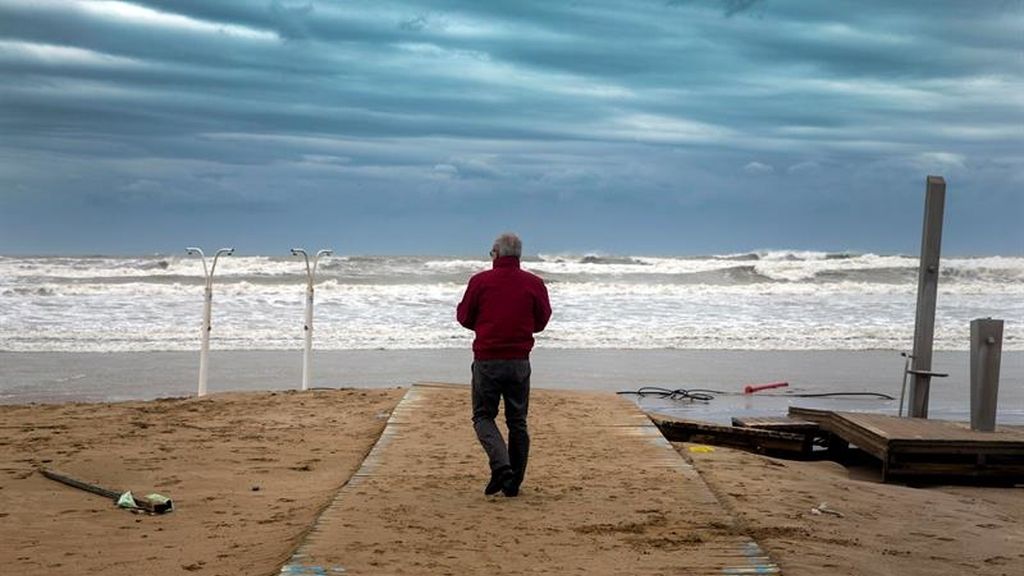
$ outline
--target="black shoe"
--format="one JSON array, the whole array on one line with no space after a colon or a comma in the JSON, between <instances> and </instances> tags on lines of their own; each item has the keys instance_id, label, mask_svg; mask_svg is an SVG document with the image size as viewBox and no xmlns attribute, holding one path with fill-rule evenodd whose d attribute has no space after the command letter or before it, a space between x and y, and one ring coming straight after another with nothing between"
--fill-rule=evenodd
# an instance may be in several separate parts
<instances>
[{"instance_id":1,"label":"black shoe","mask_svg":"<svg viewBox=\"0 0 1024 576\"><path fill-rule=\"evenodd\" d=\"M501 485L501 490L505 497L517 497L519 493L519 489L521 482L519 475L514 473L509 475L508 479Z\"/></svg>"},{"instance_id":2,"label":"black shoe","mask_svg":"<svg viewBox=\"0 0 1024 576\"><path fill-rule=\"evenodd\" d=\"M504 490L505 486L516 479L511 467L506 466L492 471L491 478L484 491L485 495L492 495Z\"/></svg>"}]
</instances>

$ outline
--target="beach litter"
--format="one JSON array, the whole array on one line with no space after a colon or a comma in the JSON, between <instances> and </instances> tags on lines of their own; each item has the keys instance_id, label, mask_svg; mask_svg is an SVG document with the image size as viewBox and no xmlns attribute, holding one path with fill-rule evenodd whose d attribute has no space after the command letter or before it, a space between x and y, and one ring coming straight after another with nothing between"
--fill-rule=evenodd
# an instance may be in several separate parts
<instances>
[{"instance_id":1,"label":"beach litter","mask_svg":"<svg viewBox=\"0 0 1024 576\"><path fill-rule=\"evenodd\" d=\"M845 516L841 512L834 510L828 507L827 503L824 502L815 507L811 509L811 513L815 515L830 515L842 518Z\"/></svg>"},{"instance_id":2,"label":"beach litter","mask_svg":"<svg viewBox=\"0 0 1024 576\"><path fill-rule=\"evenodd\" d=\"M152 514L161 514L173 511L174 507L173 502L169 497L154 493L143 497L134 496L130 490L122 491L112 490L82 481L49 469L42 468L38 470L42 475L50 479L72 487L105 497L113 501L117 507L129 510L133 512L142 512Z\"/></svg>"},{"instance_id":3,"label":"beach litter","mask_svg":"<svg viewBox=\"0 0 1024 576\"><path fill-rule=\"evenodd\" d=\"M622 395L633 395L643 398L649 396L671 400L686 400L692 402L696 401L701 402L709 402L715 399L714 394L726 394L726 392L706 389L691 389L677 388L673 389L656 386L644 386L634 390L628 390L618 391L617 394Z\"/></svg>"},{"instance_id":4,"label":"beach litter","mask_svg":"<svg viewBox=\"0 0 1024 576\"><path fill-rule=\"evenodd\" d=\"M782 381L779 382L775 382L763 384L754 384L745 386L743 393L747 395L753 394L760 391L785 387L789 386L788 382Z\"/></svg>"}]
</instances>

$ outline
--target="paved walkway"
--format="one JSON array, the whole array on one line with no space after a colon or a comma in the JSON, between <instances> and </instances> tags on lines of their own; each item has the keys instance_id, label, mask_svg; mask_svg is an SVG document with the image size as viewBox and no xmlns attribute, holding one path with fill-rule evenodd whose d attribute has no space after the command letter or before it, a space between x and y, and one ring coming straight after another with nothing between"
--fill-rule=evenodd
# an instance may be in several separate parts
<instances>
[{"instance_id":1,"label":"paved walkway","mask_svg":"<svg viewBox=\"0 0 1024 576\"><path fill-rule=\"evenodd\" d=\"M280 574L287 575L389 574L668 574L707 575L778 574L778 569L751 539L744 537L698 475L631 402L611 394L535 390L531 399L532 460L519 498L485 497L481 491L487 479L486 459L472 432L468 387L424 384L412 387L393 412L381 437L359 470L339 492Z\"/></svg>"}]
</instances>

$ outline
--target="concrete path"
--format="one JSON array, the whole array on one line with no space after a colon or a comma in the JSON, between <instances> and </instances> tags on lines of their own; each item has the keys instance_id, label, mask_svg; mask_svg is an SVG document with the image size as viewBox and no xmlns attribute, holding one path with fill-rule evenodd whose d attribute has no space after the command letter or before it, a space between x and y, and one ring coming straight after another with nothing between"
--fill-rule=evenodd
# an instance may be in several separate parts
<instances>
[{"instance_id":1,"label":"concrete path","mask_svg":"<svg viewBox=\"0 0 1024 576\"><path fill-rule=\"evenodd\" d=\"M527 477L518 498L486 497L482 491L487 480L486 459L471 429L469 387L425 384L412 387L393 412L383 434L359 470L339 492L280 574L289 575L378 574L481 574L670 574L705 575L779 574L779 570L754 542L745 537L699 476L632 403L613 394L534 390L529 413L533 447Z\"/></svg>"}]
</instances>

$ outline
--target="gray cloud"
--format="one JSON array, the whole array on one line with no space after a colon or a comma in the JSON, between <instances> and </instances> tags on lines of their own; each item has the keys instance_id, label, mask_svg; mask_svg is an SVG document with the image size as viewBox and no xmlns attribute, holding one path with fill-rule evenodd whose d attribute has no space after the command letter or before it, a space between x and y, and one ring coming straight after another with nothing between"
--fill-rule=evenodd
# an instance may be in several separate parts
<instances>
[{"instance_id":1,"label":"gray cloud","mask_svg":"<svg viewBox=\"0 0 1024 576\"><path fill-rule=\"evenodd\" d=\"M749 9L760 2L762 0L724 0L722 2L725 6L725 11L726 15L730 16Z\"/></svg>"},{"instance_id":2,"label":"gray cloud","mask_svg":"<svg viewBox=\"0 0 1024 576\"><path fill-rule=\"evenodd\" d=\"M400 22L399 27L402 31L420 32L426 29L428 24L427 16L422 15L418 15L416 16Z\"/></svg>"},{"instance_id":3,"label":"gray cloud","mask_svg":"<svg viewBox=\"0 0 1024 576\"><path fill-rule=\"evenodd\" d=\"M275 19L275 27L284 38L295 39L308 38L310 34L309 23L315 17L313 0L300 1L272 0L270 6L270 11Z\"/></svg>"},{"instance_id":4,"label":"gray cloud","mask_svg":"<svg viewBox=\"0 0 1024 576\"><path fill-rule=\"evenodd\" d=\"M761 0L668 0L665 5L672 6L678 6L686 4L712 4L719 5L725 16L730 17L738 13L746 11L763 1Z\"/></svg>"},{"instance_id":5,"label":"gray cloud","mask_svg":"<svg viewBox=\"0 0 1024 576\"><path fill-rule=\"evenodd\" d=\"M762 175L771 174L775 171L773 166L756 161L752 161L743 166L743 171L755 175Z\"/></svg>"},{"instance_id":6,"label":"gray cloud","mask_svg":"<svg viewBox=\"0 0 1024 576\"><path fill-rule=\"evenodd\" d=\"M953 174L964 192L1019 189L1024 172L1021 156L1024 78L1019 62L1020 11L1004 2L806 2L791 0L541 2L489 3L470 0L328 3L298 0L144 0L118 3L0 0L0 183L3 214L43 208L44 198L68 198L83 211L99 205L144 211L149 207L260 206L286 211L292 196L329 209L355 205L375 215L401 209L464 214L468 198L513 196L562 224L571 208L582 214L652 210L684 219L691 209L730 215L770 201L802 211L799 200L821 212L842 192L873 202L871 191L913 188L927 170ZM1004 211L1009 242L1022 243L1020 232L1011 231L1013 209ZM751 173L765 186L779 187L751 196ZM803 189L836 191L806 199Z\"/></svg>"}]
</instances>

